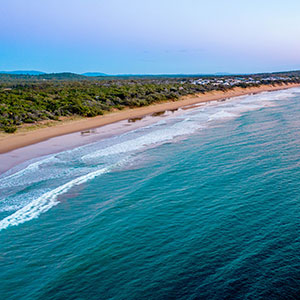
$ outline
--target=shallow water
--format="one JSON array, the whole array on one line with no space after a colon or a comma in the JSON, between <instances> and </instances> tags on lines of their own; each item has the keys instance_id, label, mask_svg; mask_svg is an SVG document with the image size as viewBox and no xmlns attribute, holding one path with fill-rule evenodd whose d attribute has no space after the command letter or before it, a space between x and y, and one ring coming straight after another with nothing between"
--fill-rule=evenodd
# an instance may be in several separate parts
<instances>
[{"instance_id":1,"label":"shallow water","mask_svg":"<svg viewBox=\"0 0 300 300\"><path fill-rule=\"evenodd\" d=\"M218 299L295 299L299 295L300 265L300 197L299 193L300 171L299 153L300 147L300 89L286 90L241 97L223 102L209 104L111 138L30 161L11 169L0 177L0 295L5 299Z\"/></svg>"}]
</instances>

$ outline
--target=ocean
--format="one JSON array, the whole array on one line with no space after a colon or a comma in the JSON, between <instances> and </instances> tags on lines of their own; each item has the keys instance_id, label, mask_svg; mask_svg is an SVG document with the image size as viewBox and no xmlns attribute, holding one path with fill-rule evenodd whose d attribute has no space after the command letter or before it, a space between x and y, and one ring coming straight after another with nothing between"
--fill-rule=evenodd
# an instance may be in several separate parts
<instances>
[{"instance_id":1,"label":"ocean","mask_svg":"<svg viewBox=\"0 0 300 300\"><path fill-rule=\"evenodd\" d=\"M268 92L204 104L185 110L178 114L169 114L150 124L78 147L32 159L17 165L0 176L0 299L233 299L300 299L300 88Z\"/></svg>"}]
</instances>

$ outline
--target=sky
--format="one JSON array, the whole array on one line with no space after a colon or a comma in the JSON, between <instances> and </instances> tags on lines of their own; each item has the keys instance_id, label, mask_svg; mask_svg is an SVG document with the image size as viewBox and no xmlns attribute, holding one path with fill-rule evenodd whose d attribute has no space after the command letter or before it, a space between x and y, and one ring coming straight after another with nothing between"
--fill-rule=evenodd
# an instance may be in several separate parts
<instances>
[{"instance_id":1,"label":"sky","mask_svg":"<svg viewBox=\"0 0 300 300\"><path fill-rule=\"evenodd\" d=\"M9 0L2 0L0 7L0 70L38 70L48 72L100 72L112 74L211 74L219 72L238 73L251 73L300 69L300 0L294 0L213 0L181 0Z\"/></svg>"}]
</instances>

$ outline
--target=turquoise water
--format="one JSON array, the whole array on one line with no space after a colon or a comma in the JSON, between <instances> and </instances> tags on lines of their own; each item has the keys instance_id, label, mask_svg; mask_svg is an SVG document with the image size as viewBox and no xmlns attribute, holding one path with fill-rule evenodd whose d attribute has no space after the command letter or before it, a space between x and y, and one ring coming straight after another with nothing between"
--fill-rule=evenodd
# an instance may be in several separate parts
<instances>
[{"instance_id":1,"label":"turquoise water","mask_svg":"<svg viewBox=\"0 0 300 300\"><path fill-rule=\"evenodd\" d=\"M0 177L0 299L298 299L300 294L300 114L300 88L248 96L202 106L121 135L78 148L36 159L18 166Z\"/></svg>"}]
</instances>

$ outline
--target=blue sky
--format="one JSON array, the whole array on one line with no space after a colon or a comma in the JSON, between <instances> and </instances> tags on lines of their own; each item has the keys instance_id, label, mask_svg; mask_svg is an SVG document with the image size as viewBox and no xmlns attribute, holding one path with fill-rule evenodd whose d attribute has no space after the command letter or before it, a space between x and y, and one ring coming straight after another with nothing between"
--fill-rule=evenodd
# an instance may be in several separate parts
<instances>
[{"instance_id":1,"label":"blue sky","mask_svg":"<svg viewBox=\"0 0 300 300\"><path fill-rule=\"evenodd\" d=\"M112 74L123 74L196 73L212 73L219 72L244 73L300 69L300 43L299 36L300 20L299 16L300 8L300 0L272 1L268 0L258 1L217 0L213 1L191 0L180 1L172 0L53 0L3 0L0 7L0 70L10 70L31 69L49 72L60 72L64 71L79 72L97 71Z\"/></svg>"}]
</instances>

